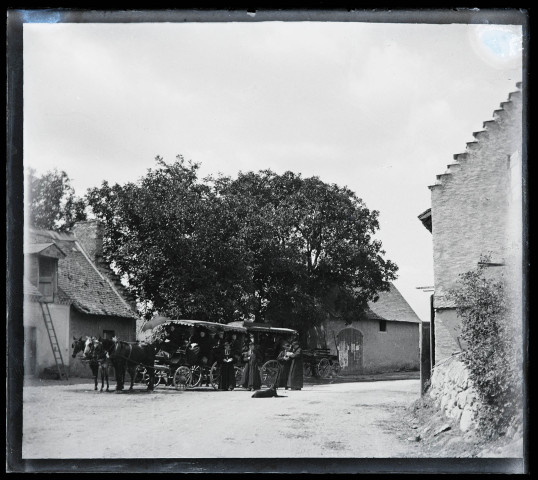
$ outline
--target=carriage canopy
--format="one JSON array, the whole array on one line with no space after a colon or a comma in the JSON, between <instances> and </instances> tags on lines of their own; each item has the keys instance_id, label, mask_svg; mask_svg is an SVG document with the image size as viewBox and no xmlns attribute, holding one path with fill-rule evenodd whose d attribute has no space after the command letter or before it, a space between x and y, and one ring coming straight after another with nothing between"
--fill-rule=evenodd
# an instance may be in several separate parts
<instances>
[{"instance_id":1,"label":"carriage canopy","mask_svg":"<svg viewBox=\"0 0 538 480\"><path fill-rule=\"evenodd\" d=\"M164 327L168 325L176 325L192 327L202 327L210 331L218 332L219 331L234 331L244 333L248 330L240 325L232 325L198 320L182 319L177 320L159 316L152 319L143 326L142 331L153 329L157 327Z\"/></svg>"},{"instance_id":2,"label":"carriage canopy","mask_svg":"<svg viewBox=\"0 0 538 480\"><path fill-rule=\"evenodd\" d=\"M287 335L296 335L299 333L297 331L292 329L280 327L275 327L265 324L261 323L249 322L232 322L226 325L229 327L233 326L239 328L244 328L248 332L260 332L280 334Z\"/></svg>"}]
</instances>

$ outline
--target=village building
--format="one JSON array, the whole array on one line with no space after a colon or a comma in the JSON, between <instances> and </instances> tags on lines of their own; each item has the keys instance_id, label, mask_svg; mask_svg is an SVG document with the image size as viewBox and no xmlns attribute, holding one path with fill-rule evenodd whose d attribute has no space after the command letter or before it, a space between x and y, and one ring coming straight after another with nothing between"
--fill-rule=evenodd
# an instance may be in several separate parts
<instances>
[{"instance_id":1,"label":"village building","mask_svg":"<svg viewBox=\"0 0 538 480\"><path fill-rule=\"evenodd\" d=\"M461 350L459 335L460 322L456 315L455 306L447 296L448 292L456 286L460 274L476 269L482 255L490 256L488 268L491 275L503 275L511 282L521 283L522 219L521 201L522 183L521 169L522 147L522 114L521 91L510 93L509 101L501 103L501 108L493 112L493 120L485 121L483 131L473 133L476 141L468 143L466 152L454 155L454 162L448 165L445 173L438 175L436 183L430 186L431 194L431 207L418 217L432 234L433 244L434 276L433 319L435 360L440 361Z\"/></svg>"},{"instance_id":2,"label":"village building","mask_svg":"<svg viewBox=\"0 0 538 480\"><path fill-rule=\"evenodd\" d=\"M67 376L91 376L91 372L87 365L71 357L71 345L74 337L87 336L116 337L126 341L136 341L136 315L133 303L119 279L102 260L102 233L98 221L89 221L76 224L72 232L64 233L29 228L25 232L24 256L25 261L23 319L25 344L24 363L25 375L38 376L57 373L57 360L64 364Z\"/></svg>"},{"instance_id":3,"label":"village building","mask_svg":"<svg viewBox=\"0 0 538 480\"><path fill-rule=\"evenodd\" d=\"M307 334L306 345L308 349L324 348L330 349L331 353L337 355L341 368L341 374L365 374L419 370L420 366L419 335L421 321L395 286L391 282L389 291L378 293L379 299L375 302L369 302L367 309L347 325L337 312L332 312L327 320L319 327L311 329Z\"/></svg>"},{"instance_id":4,"label":"village building","mask_svg":"<svg viewBox=\"0 0 538 480\"><path fill-rule=\"evenodd\" d=\"M461 321L456 312L455 305L448 294L457 284L460 274L476 269L480 262L485 263L488 276L495 278L504 277L510 295L514 300L514 318L521 318L522 312L522 143L522 95L520 82L517 87L493 114L493 119L484 122L482 131L473 133L475 141L467 143L466 151L455 155L445 172L437 176L437 182L429 187L431 191L431 207L417 217L432 234L433 243L434 287L431 322L432 336L431 352L434 371L431 381L434 394L440 400L447 391L446 385L462 390L454 376L466 379L461 365L456 367L451 359L465 348L460 337ZM460 402L459 413L457 407L451 415L461 417L467 430L471 413L461 416L466 406ZM487 262L483 262L484 256L488 256Z\"/></svg>"}]
</instances>

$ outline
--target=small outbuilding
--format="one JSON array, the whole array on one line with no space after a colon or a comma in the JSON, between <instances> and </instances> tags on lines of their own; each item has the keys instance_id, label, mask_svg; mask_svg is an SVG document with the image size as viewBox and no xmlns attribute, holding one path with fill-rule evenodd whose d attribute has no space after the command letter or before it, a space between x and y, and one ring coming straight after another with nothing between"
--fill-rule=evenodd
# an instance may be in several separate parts
<instances>
[{"instance_id":1,"label":"small outbuilding","mask_svg":"<svg viewBox=\"0 0 538 480\"><path fill-rule=\"evenodd\" d=\"M388 292L380 292L378 301L368 303L368 308L348 325L335 312L319 327L311 329L307 334L306 345L308 349L327 348L338 357L342 374L367 374L420 369L419 330L422 322L392 282Z\"/></svg>"},{"instance_id":2,"label":"small outbuilding","mask_svg":"<svg viewBox=\"0 0 538 480\"><path fill-rule=\"evenodd\" d=\"M24 369L25 375L40 376L47 372L57 373L57 360L64 364L66 373L70 376L91 376L91 370L78 359L71 358L71 346L73 338L87 335L108 338L115 336L126 341L135 341L137 315L132 301L116 275L102 260L102 238L98 221L78 223L71 233L61 233L53 231L29 229L25 232L24 312L23 316L25 340Z\"/></svg>"}]
</instances>

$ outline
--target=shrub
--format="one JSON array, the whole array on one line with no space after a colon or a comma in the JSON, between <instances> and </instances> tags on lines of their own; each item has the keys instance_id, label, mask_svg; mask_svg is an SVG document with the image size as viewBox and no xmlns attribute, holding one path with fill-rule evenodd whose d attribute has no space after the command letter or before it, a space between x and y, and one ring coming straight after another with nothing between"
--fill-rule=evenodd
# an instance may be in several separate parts
<instances>
[{"instance_id":1,"label":"shrub","mask_svg":"<svg viewBox=\"0 0 538 480\"><path fill-rule=\"evenodd\" d=\"M490 258L482 256L477 269L460 275L457 287L449 292L449 297L455 301L458 315L462 320L461 337L464 343L463 360L469 370L471 379L478 392L481 406L477 411L475 417L478 422L478 431L486 437L491 438L504 434L509 426L521 410L521 391L522 371L520 363L520 338L517 334L520 319L514 318L506 292L506 285L503 277L495 279L489 278L485 267Z\"/></svg>"}]
</instances>

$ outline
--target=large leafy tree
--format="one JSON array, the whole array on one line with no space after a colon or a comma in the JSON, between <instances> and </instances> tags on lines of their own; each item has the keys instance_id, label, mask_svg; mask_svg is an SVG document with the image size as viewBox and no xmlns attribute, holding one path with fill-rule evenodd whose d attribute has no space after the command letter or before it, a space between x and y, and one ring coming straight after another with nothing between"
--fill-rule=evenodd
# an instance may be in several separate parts
<instances>
[{"instance_id":1,"label":"large leafy tree","mask_svg":"<svg viewBox=\"0 0 538 480\"><path fill-rule=\"evenodd\" d=\"M378 212L368 210L361 200L349 189L324 183L318 177L304 178L291 172L278 175L269 170L256 173L239 174L237 179L222 178L217 181L219 194L232 204L242 222L237 225L238 236L242 239L252 273L250 291L254 299L254 314L257 319L269 319L301 329L310 324L318 323L326 317L328 312L337 310L348 322L364 309L368 301L376 299L377 292L388 288L390 280L394 279L398 267L389 260L384 260L381 242L372 238L378 227Z\"/></svg>"},{"instance_id":2,"label":"large leafy tree","mask_svg":"<svg viewBox=\"0 0 538 480\"><path fill-rule=\"evenodd\" d=\"M105 254L128 279L133 292L142 300L149 301L160 313L185 318L189 317L226 322L245 317L303 329L326 318L328 312L337 309L349 320L394 279L397 267L383 256L381 245L373 236L378 227L377 212L368 210L361 200L349 189L327 184L315 177L305 179L290 172L280 175L270 171L240 173L235 179L221 176L200 181L198 177L198 165L186 162L180 157L170 165L157 157L158 168L150 171L137 183L110 186L107 182L88 192L88 201L97 217L104 221L106 237Z\"/></svg>"},{"instance_id":3,"label":"large leafy tree","mask_svg":"<svg viewBox=\"0 0 538 480\"><path fill-rule=\"evenodd\" d=\"M247 276L241 257L241 249L230 228L234 223L230 219L234 212L226 210L210 187L198 181L198 165L186 162L180 157L170 166L157 156L157 168L149 171L139 182L110 186L105 180L100 187L89 190L87 198L94 214L105 223L104 255L127 280L130 289L139 299L161 313L175 317L219 321L237 319L242 315L238 298L242 298L242 279ZM151 315L152 308L145 313Z\"/></svg>"},{"instance_id":4,"label":"large leafy tree","mask_svg":"<svg viewBox=\"0 0 538 480\"><path fill-rule=\"evenodd\" d=\"M37 175L35 170L30 168L27 172L27 203L30 225L36 228L61 231L70 231L76 222L86 219L86 204L83 198L76 197L75 192L70 182L70 178L65 171L52 170L42 175Z\"/></svg>"}]
</instances>

